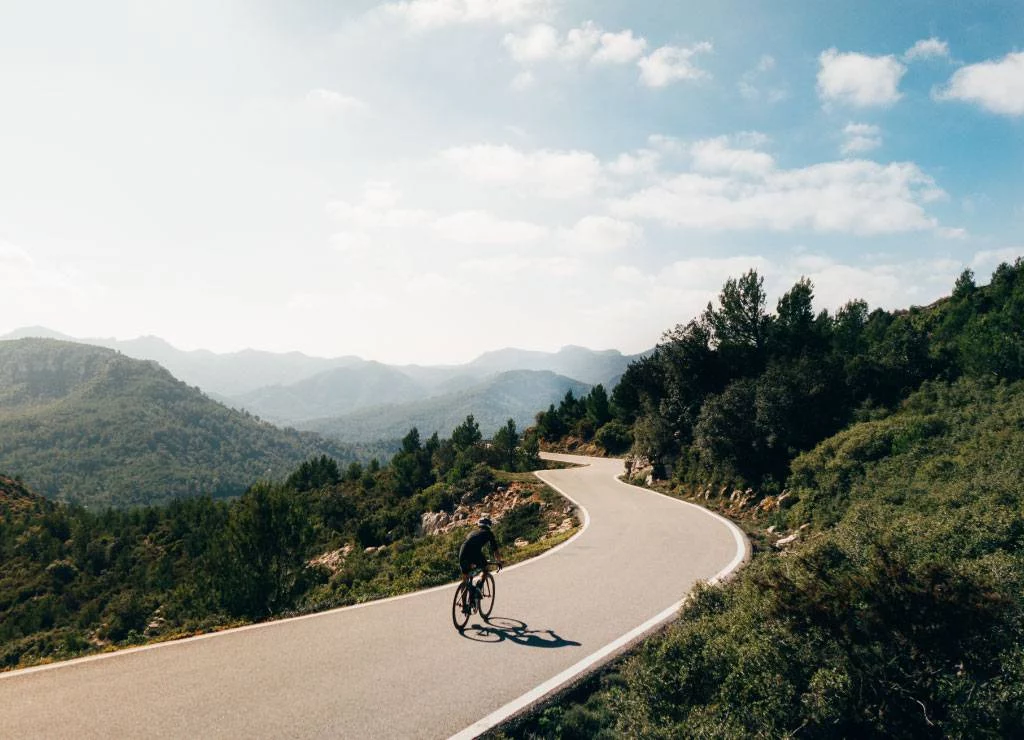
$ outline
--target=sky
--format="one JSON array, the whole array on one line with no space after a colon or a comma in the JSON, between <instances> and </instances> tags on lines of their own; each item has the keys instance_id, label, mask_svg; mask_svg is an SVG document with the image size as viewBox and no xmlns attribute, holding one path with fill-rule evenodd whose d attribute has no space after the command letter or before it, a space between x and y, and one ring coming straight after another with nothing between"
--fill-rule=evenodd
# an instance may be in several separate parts
<instances>
[{"instance_id":1,"label":"sky","mask_svg":"<svg viewBox=\"0 0 1024 740\"><path fill-rule=\"evenodd\" d=\"M805 0L689 2L530 0L279 1L253 0L0 1L0 333L36 324L79 337L159 336L182 349L298 351L317 356L355 355L388 363L457 364L502 346L551 351L570 344L632 353L651 348L665 331L696 316L730 278L756 268L772 304L803 275L813 280L816 308L832 310L857 297L886 310L926 304L947 293L966 267L984 284L998 264L1024 255L1024 5L1017 0L938 2L931 0Z\"/></svg>"}]
</instances>

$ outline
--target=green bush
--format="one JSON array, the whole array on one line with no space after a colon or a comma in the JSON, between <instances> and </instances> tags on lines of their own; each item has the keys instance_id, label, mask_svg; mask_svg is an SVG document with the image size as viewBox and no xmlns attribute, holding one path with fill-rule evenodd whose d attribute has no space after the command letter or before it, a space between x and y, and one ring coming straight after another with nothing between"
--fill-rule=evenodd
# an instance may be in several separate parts
<instances>
[{"instance_id":1,"label":"green bush","mask_svg":"<svg viewBox=\"0 0 1024 740\"><path fill-rule=\"evenodd\" d=\"M594 436L595 441L607 454L614 455L625 453L634 442L630 428L621 422L613 421L601 427Z\"/></svg>"}]
</instances>

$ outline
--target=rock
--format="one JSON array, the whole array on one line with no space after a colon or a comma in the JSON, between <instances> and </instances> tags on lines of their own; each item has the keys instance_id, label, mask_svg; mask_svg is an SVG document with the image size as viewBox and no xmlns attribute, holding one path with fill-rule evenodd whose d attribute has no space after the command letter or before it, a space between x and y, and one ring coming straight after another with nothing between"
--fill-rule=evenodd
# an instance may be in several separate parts
<instances>
[{"instance_id":1,"label":"rock","mask_svg":"<svg viewBox=\"0 0 1024 740\"><path fill-rule=\"evenodd\" d=\"M514 546L517 548L523 548L529 545L530 543L529 541L522 538L517 538L514 542Z\"/></svg>"},{"instance_id":2,"label":"rock","mask_svg":"<svg viewBox=\"0 0 1024 740\"><path fill-rule=\"evenodd\" d=\"M776 530L776 525L772 525L767 528L766 533L769 534L773 534Z\"/></svg>"},{"instance_id":3,"label":"rock","mask_svg":"<svg viewBox=\"0 0 1024 740\"><path fill-rule=\"evenodd\" d=\"M774 546L780 549L790 544L798 539L800 535L798 531L796 533L780 539L775 542Z\"/></svg>"},{"instance_id":4,"label":"rock","mask_svg":"<svg viewBox=\"0 0 1024 740\"><path fill-rule=\"evenodd\" d=\"M364 554L374 554L377 550L378 548L371 546L370 547L366 547L364 550Z\"/></svg>"},{"instance_id":5,"label":"rock","mask_svg":"<svg viewBox=\"0 0 1024 740\"><path fill-rule=\"evenodd\" d=\"M450 523L451 517L447 512L441 511L439 512L426 512L422 515L418 535L425 536L435 535L444 531L444 527Z\"/></svg>"},{"instance_id":6,"label":"rock","mask_svg":"<svg viewBox=\"0 0 1024 740\"><path fill-rule=\"evenodd\" d=\"M335 572L341 568L346 558L350 555L354 548L352 544L347 544L339 549L327 552L309 561L309 565L314 566L318 565L325 567L332 572Z\"/></svg>"}]
</instances>

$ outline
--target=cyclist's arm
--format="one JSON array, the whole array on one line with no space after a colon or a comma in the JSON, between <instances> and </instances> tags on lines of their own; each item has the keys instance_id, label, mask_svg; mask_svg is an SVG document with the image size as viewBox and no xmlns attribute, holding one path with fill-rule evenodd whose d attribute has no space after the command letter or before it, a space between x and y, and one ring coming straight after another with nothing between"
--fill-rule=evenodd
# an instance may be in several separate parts
<instances>
[{"instance_id":1,"label":"cyclist's arm","mask_svg":"<svg viewBox=\"0 0 1024 740\"><path fill-rule=\"evenodd\" d=\"M491 532L491 537L490 542L491 546L495 559L499 566L499 567L503 567L503 560L501 556L500 550L496 536Z\"/></svg>"}]
</instances>

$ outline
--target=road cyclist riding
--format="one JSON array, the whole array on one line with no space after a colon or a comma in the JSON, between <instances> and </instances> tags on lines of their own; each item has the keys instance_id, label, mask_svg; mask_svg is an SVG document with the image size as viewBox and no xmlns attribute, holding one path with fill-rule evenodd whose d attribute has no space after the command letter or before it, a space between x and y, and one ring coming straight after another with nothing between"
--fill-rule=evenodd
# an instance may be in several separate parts
<instances>
[{"instance_id":1,"label":"road cyclist riding","mask_svg":"<svg viewBox=\"0 0 1024 740\"><path fill-rule=\"evenodd\" d=\"M473 612L479 613L486 622L492 612L495 593L494 579L489 570L490 565L497 565L500 570L503 566L500 550L497 540L491 529L491 519L485 515L479 520L478 525L465 539L459 550L459 563L461 574L461 582L457 588L453 599L452 614L455 627L462 632ZM485 558L483 552L485 546L489 546L496 560L490 561Z\"/></svg>"}]
</instances>

